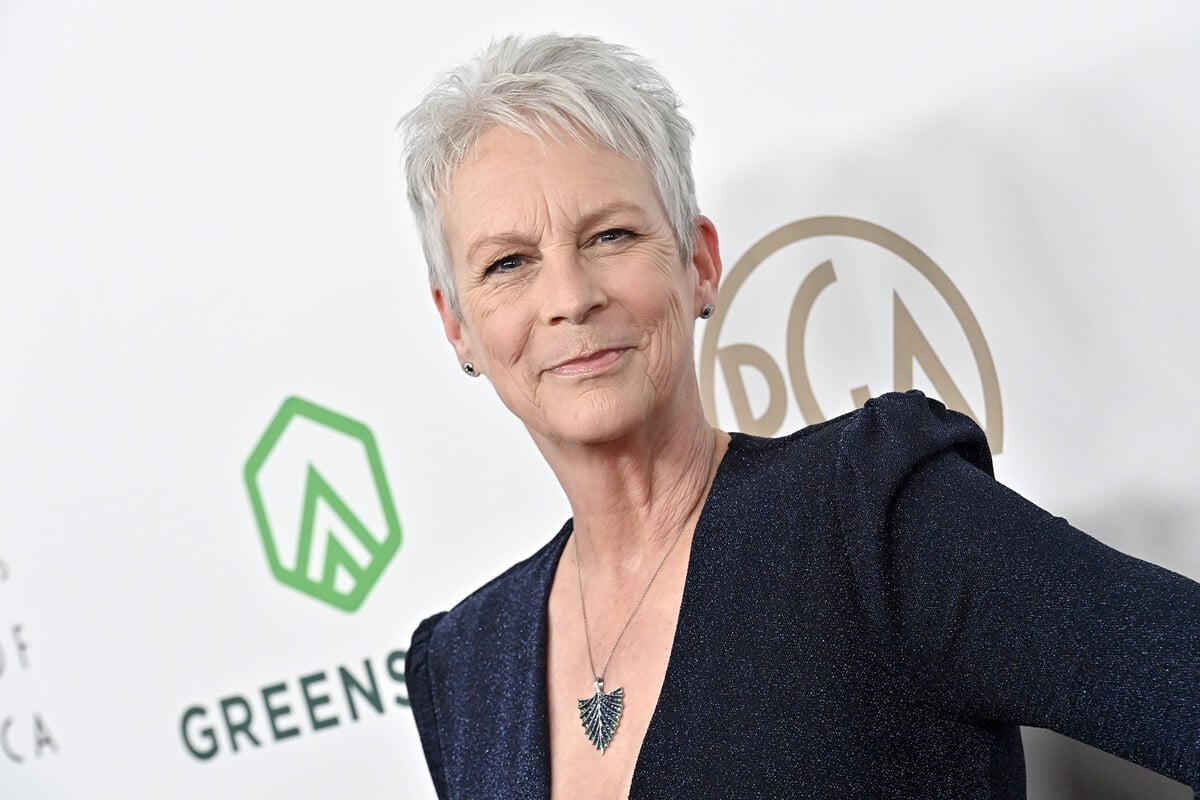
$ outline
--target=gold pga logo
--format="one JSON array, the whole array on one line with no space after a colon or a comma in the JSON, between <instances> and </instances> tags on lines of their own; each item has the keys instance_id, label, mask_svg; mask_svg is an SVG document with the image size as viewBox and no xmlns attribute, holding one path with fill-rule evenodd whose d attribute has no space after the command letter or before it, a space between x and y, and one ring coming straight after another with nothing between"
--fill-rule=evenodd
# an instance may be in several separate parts
<instances>
[{"instance_id":1,"label":"gold pga logo","mask_svg":"<svg viewBox=\"0 0 1200 800\"><path fill-rule=\"evenodd\" d=\"M730 271L721 290L717 311L704 330L700 353L700 384L705 411L714 423L732 418L740 431L767 437L789 429L828 420L825 409L849 410L846 400L859 408L889 380L894 391L920 388L939 397L948 406L971 416L984 430L994 454L1003 448L1003 413L995 366L980 325L960 292L929 256L896 233L864 220L833 216L804 219L776 229L754 244ZM780 302L780 286L794 285L797 269L807 270L788 306ZM789 384L802 420L795 420L787 390ZM882 323L890 306L891 328ZM770 353L783 351L782 365ZM926 379L917 383L917 369Z\"/></svg>"}]
</instances>

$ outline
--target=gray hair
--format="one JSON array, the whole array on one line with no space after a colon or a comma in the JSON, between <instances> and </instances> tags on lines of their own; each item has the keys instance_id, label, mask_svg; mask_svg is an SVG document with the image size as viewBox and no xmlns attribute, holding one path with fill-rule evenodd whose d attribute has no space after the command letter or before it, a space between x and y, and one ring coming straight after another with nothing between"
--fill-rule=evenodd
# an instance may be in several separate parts
<instances>
[{"instance_id":1,"label":"gray hair","mask_svg":"<svg viewBox=\"0 0 1200 800\"><path fill-rule=\"evenodd\" d=\"M646 60L629 49L593 37L549 34L530 37L510 36L493 42L472 60L439 76L417 107L402 118L399 126L404 143L408 197L421 238L431 285L443 291L456 315L459 311L451 266L437 205L457 169L486 130L499 125L534 135L556 137L555 127L582 139L587 135L621 155L648 166L684 261L690 260L698 211L691 167L692 125L679 113L680 101L663 76Z\"/></svg>"}]
</instances>

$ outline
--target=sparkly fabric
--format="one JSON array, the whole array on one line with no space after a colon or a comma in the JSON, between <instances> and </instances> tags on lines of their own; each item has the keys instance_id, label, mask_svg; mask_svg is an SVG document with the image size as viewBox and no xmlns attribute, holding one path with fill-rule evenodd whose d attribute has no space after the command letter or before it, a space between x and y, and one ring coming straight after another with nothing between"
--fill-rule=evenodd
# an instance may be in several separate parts
<instances>
[{"instance_id":1,"label":"sparkly fabric","mask_svg":"<svg viewBox=\"0 0 1200 800\"><path fill-rule=\"evenodd\" d=\"M984 436L970 420L912 392L880 396L858 411L777 440L734 435L697 525L673 649L658 704L633 773L632 798L1023 798L1026 790L1018 724L1049 727L1195 786L1200 785L1200 585L1154 565L1121 555L994 482ZM551 580L572 526L568 523L548 545L444 614L425 620L414 635L406 670L410 700L439 798L549 798L549 768L545 664L546 606Z\"/></svg>"}]
</instances>

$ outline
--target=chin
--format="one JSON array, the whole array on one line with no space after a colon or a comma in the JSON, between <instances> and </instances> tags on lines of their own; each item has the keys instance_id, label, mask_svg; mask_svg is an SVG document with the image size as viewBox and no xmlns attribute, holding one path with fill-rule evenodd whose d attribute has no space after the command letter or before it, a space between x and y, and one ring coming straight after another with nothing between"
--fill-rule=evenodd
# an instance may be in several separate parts
<instances>
[{"instance_id":1,"label":"chin","mask_svg":"<svg viewBox=\"0 0 1200 800\"><path fill-rule=\"evenodd\" d=\"M574 399L563 404L549 417L546 434L549 438L565 443L584 445L596 445L608 443L636 434L654 424L649 405L627 397L596 396L592 395Z\"/></svg>"}]
</instances>

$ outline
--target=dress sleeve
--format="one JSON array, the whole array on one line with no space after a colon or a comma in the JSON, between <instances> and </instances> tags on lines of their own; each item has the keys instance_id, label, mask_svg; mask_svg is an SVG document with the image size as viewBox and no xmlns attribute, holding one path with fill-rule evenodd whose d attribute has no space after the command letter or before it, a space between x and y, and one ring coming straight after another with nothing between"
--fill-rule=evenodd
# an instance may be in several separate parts
<instances>
[{"instance_id":1,"label":"dress sleeve","mask_svg":"<svg viewBox=\"0 0 1200 800\"><path fill-rule=\"evenodd\" d=\"M1200 787L1200 583L1113 550L993 480L982 432L967 418L913 392L874 400L845 432L840 451L847 484L840 508L856 587L868 619L876 624L913 697L945 716L979 724L1006 723L1049 728L1140 764L1194 787Z\"/></svg>"},{"instance_id":2,"label":"dress sleeve","mask_svg":"<svg viewBox=\"0 0 1200 800\"><path fill-rule=\"evenodd\" d=\"M426 760L439 800L447 800L449 796L445 781L442 751L437 722L437 716L429 664L430 642L434 629L445 613L440 613L423 621L414 633L406 658L405 667L405 683L412 712L415 719Z\"/></svg>"}]
</instances>

